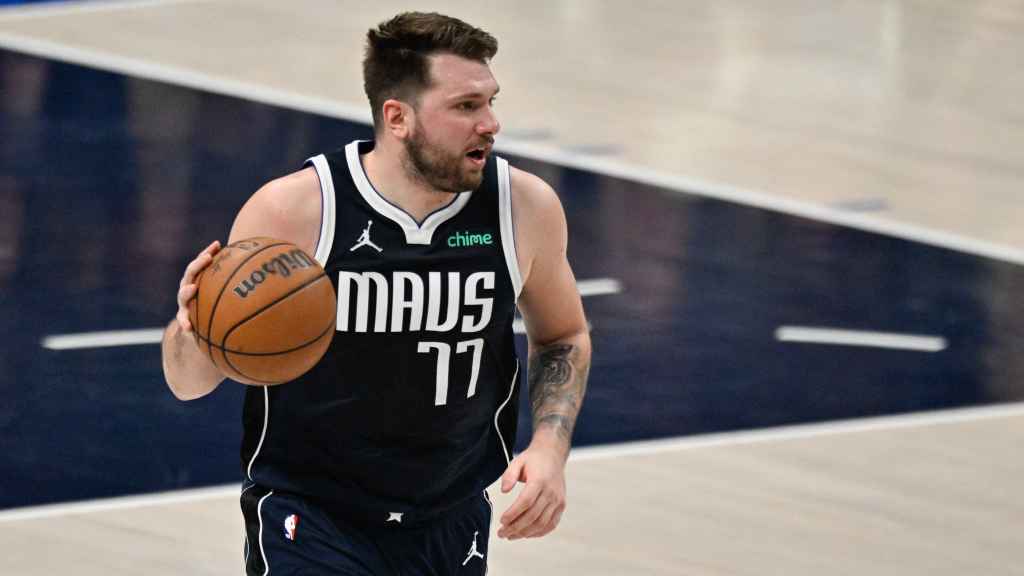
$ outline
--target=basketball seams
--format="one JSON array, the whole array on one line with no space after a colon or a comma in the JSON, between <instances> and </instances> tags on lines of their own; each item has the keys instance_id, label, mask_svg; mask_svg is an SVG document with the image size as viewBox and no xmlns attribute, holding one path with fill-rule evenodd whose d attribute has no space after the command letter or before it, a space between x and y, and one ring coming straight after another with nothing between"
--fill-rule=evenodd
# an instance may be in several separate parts
<instances>
[{"instance_id":1,"label":"basketball seams","mask_svg":"<svg viewBox=\"0 0 1024 576\"><path fill-rule=\"evenodd\" d=\"M223 357L225 362L229 367L232 370L241 376L241 380L250 382L261 385L273 385L280 384L280 382L274 381L263 380L251 377L247 375L233 365L226 352L221 351Z\"/></svg>"},{"instance_id":2,"label":"basketball seams","mask_svg":"<svg viewBox=\"0 0 1024 576\"><path fill-rule=\"evenodd\" d=\"M254 353L231 350L225 346L232 333L247 322L255 318L276 305L285 302L302 291L315 285L322 280L330 281L325 272L317 276L308 280L242 319L226 331L221 344L215 345L228 368L243 378L255 383L272 385L282 383L277 381L265 380L252 377L238 367L231 359L230 354L252 357L271 356L278 356L294 352L318 343L335 328L335 319L331 318L325 329L314 338L293 348L274 352ZM212 349L213 343L207 340Z\"/></svg>"},{"instance_id":3,"label":"basketball seams","mask_svg":"<svg viewBox=\"0 0 1024 576\"><path fill-rule=\"evenodd\" d=\"M215 355L211 357L216 365L223 371L228 372L233 372L234 379L241 381L259 382L258 380L252 379L241 372L232 364L228 358L227 353L221 348L217 346ZM264 384L271 384L273 383L267 382ZM217 359L219 356L220 360Z\"/></svg>"},{"instance_id":4,"label":"basketball seams","mask_svg":"<svg viewBox=\"0 0 1024 576\"><path fill-rule=\"evenodd\" d=\"M250 320L251 320L281 302L285 301L294 295L311 286L322 279L326 279L330 282L325 273L319 275L307 280L303 283L293 288L276 299L259 308L237 322L230 328L226 330L224 336L221 340L220 348L227 349L226 343L231 333Z\"/></svg>"},{"instance_id":5,"label":"basketball seams","mask_svg":"<svg viewBox=\"0 0 1024 576\"><path fill-rule=\"evenodd\" d=\"M227 376L250 384L273 385L293 379L294 369L306 371L314 356L318 358L329 344L335 327L334 303L336 299L330 279L322 269L303 271L253 301L236 302L234 298L224 298L231 287L251 269L259 269L258 258L277 258L294 247L291 243L270 238L253 238L245 241L269 242L238 253L227 255L215 274L205 269L198 274L196 284L201 279L209 286L202 296L198 293L192 303L195 307L195 335L200 351L205 345L207 355ZM273 334L279 320L298 331L293 335L306 334L324 316L330 316L328 323L318 335L297 343ZM259 347L270 352L246 352L230 349L227 344L236 335L234 345L243 348ZM290 311L294 306L311 311L312 315L292 316ZM260 319L269 309L276 320L269 327ZM243 297L254 288L246 282L247 289L238 293ZM207 309L207 318L201 318L200 303ZM237 247L242 241L227 245L226 249ZM263 282L261 277L252 281L255 285ZM295 269L295 264L290 258L286 261ZM250 370L261 377L256 378L249 375ZM205 324L207 328L205 335L200 327ZM263 269L276 274L264 264ZM274 309L280 303L287 304Z\"/></svg>"},{"instance_id":6,"label":"basketball seams","mask_svg":"<svg viewBox=\"0 0 1024 576\"><path fill-rule=\"evenodd\" d=\"M308 341L291 348L284 350L272 352L247 352L233 349L223 346L211 343L212 349L225 353L233 354L243 356L251 356L255 357L264 356L271 356L289 353L296 351L308 346L321 338L327 332L334 327L335 322L333 318L324 330L314 338ZM201 336L198 337L205 343L209 343L208 339Z\"/></svg>"},{"instance_id":7,"label":"basketball seams","mask_svg":"<svg viewBox=\"0 0 1024 576\"><path fill-rule=\"evenodd\" d=\"M222 348L218 348L226 363L231 370L235 372L243 378L258 384L275 385L283 383L282 381L274 381L257 379L248 375L237 367L231 361L229 354L233 354L253 356L273 356L287 354L318 343L334 329L334 324L333 322L315 338L297 347L292 349L271 354L267 353L255 354L250 354L239 352L234 352Z\"/></svg>"},{"instance_id":8,"label":"basketball seams","mask_svg":"<svg viewBox=\"0 0 1024 576\"><path fill-rule=\"evenodd\" d=\"M212 358L213 353L211 332L213 321L216 316L216 311L218 306L225 291L230 284L231 279L237 274L238 270L254 257L266 250L276 246L288 245L288 242L277 242L263 247L249 255L236 265L236 267L226 277L211 308L208 321L207 339L209 354ZM228 244L225 248L230 248L238 243Z\"/></svg>"}]
</instances>

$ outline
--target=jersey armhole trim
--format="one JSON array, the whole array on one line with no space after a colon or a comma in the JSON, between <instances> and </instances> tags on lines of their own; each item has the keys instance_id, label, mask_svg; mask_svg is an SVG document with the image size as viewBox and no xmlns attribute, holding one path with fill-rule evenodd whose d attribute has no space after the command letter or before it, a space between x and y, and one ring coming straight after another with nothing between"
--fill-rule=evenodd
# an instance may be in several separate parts
<instances>
[{"instance_id":1,"label":"jersey armhole trim","mask_svg":"<svg viewBox=\"0 0 1024 576\"><path fill-rule=\"evenodd\" d=\"M314 258L321 266L325 267L334 241L336 217L335 191L330 167L324 155L318 155L307 160L306 165L312 164L319 177L322 203L320 231Z\"/></svg>"},{"instance_id":2,"label":"jersey armhole trim","mask_svg":"<svg viewBox=\"0 0 1024 576\"><path fill-rule=\"evenodd\" d=\"M505 159L497 157L497 168L499 199L499 219L503 250L508 271L514 288L515 300L518 301L523 285L523 281L519 267L516 248L514 224L512 216L512 204L509 165Z\"/></svg>"},{"instance_id":3,"label":"jersey armhole trim","mask_svg":"<svg viewBox=\"0 0 1024 576\"><path fill-rule=\"evenodd\" d=\"M511 452L514 448L515 438L505 439L502 434L499 419L502 411L510 401L518 383L519 361L517 357L514 372L510 385L509 393L505 400L498 408L495 413L494 420L495 429L507 463L510 464L513 456Z\"/></svg>"},{"instance_id":4,"label":"jersey armhole trim","mask_svg":"<svg viewBox=\"0 0 1024 576\"><path fill-rule=\"evenodd\" d=\"M255 449L246 469L246 475L249 481L255 483L252 474L252 469L257 457L261 450L266 436L269 420L269 398L268 387L263 387L264 413L263 420L263 424L259 441Z\"/></svg>"}]
</instances>

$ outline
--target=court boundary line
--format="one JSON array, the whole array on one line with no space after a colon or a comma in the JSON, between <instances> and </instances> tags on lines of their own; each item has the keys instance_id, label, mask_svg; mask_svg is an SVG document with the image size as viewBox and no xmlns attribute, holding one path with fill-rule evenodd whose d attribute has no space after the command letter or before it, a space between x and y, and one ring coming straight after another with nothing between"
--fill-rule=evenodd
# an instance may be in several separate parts
<instances>
[{"instance_id":1,"label":"court boundary line","mask_svg":"<svg viewBox=\"0 0 1024 576\"><path fill-rule=\"evenodd\" d=\"M631 164L616 160L573 152L547 145L498 138L495 148L500 152L658 187L681 195L710 198L915 242L1024 266L1024 251L1013 247L913 224L866 214L849 213L827 206L775 196L766 192L706 181ZM117 55L101 50L77 47L0 30L0 48L31 55L242 99L301 112L311 113L368 125L373 123L366 105L354 105L219 77L170 65Z\"/></svg>"},{"instance_id":2,"label":"court boundary line","mask_svg":"<svg viewBox=\"0 0 1024 576\"><path fill-rule=\"evenodd\" d=\"M785 426L754 430L747 430L574 448L570 455L569 461L578 462L722 447L763 444L858 433L893 430L996 419L1024 415L1024 401L986 406L960 408ZM89 500L20 507L0 511L0 524L50 518L182 503L187 503L227 497L238 498L242 489L240 483Z\"/></svg>"},{"instance_id":3,"label":"court boundary line","mask_svg":"<svg viewBox=\"0 0 1024 576\"><path fill-rule=\"evenodd\" d=\"M799 344L814 344L840 346L868 347L934 353L945 350L949 343L944 337L940 336L918 334L845 329L832 327L783 325L776 329L774 334L776 341Z\"/></svg>"},{"instance_id":4,"label":"court boundary line","mask_svg":"<svg viewBox=\"0 0 1024 576\"><path fill-rule=\"evenodd\" d=\"M0 524L13 522L96 513L172 504L196 502L231 496L238 497L241 492L240 482L227 485L185 489L116 497L92 499L83 501L48 504L8 509L0 512Z\"/></svg>"},{"instance_id":5,"label":"court boundary line","mask_svg":"<svg viewBox=\"0 0 1024 576\"><path fill-rule=\"evenodd\" d=\"M14 5L0 7L0 23L21 21L49 17L55 17L72 16L126 9L137 9L166 6L187 3L204 3L212 0L92 0L85 2L78 0L68 0L57 2L48 2L40 4Z\"/></svg>"},{"instance_id":6,"label":"court boundary line","mask_svg":"<svg viewBox=\"0 0 1024 576\"><path fill-rule=\"evenodd\" d=\"M990 420L1024 415L1024 401L991 405L947 409L790 425L750 430L703 434L690 436L582 447L573 449L570 460L584 461L655 454L726 446L753 445L868 432L883 431Z\"/></svg>"}]
</instances>

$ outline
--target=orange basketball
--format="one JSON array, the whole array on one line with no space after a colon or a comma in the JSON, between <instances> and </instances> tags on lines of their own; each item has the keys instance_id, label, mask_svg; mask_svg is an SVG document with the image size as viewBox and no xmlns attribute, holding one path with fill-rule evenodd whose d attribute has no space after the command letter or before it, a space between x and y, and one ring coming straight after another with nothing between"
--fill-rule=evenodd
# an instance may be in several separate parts
<instances>
[{"instance_id":1,"label":"orange basketball","mask_svg":"<svg viewBox=\"0 0 1024 576\"><path fill-rule=\"evenodd\" d=\"M293 380L313 367L326 352L335 332L336 297L332 284L322 268L315 260L293 244L270 238L248 238L224 247L197 278L198 288L196 296L189 304L190 317L198 345L229 378L248 384L273 385Z\"/></svg>"}]
</instances>

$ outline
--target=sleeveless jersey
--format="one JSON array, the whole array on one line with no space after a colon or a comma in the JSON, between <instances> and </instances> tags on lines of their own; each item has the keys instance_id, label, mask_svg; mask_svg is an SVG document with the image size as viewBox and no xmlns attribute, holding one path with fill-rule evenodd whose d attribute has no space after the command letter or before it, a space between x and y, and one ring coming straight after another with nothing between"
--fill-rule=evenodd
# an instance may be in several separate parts
<instances>
[{"instance_id":1,"label":"sleeveless jersey","mask_svg":"<svg viewBox=\"0 0 1024 576\"><path fill-rule=\"evenodd\" d=\"M516 435L519 369L512 328L515 305L522 283L516 259L507 161L489 157L478 189L460 194L420 223L378 193L366 177L360 156L373 149L373 141L355 141L338 151L309 159L320 179L323 213L316 257L333 283L338 297L336 332L326 355L310 372L281 386L247 388L243 417L242 465L248 480L269 488L301 494L329 506L389 518L433 515L481 492L505 471Z\"/></svg>"}]
</instances>

